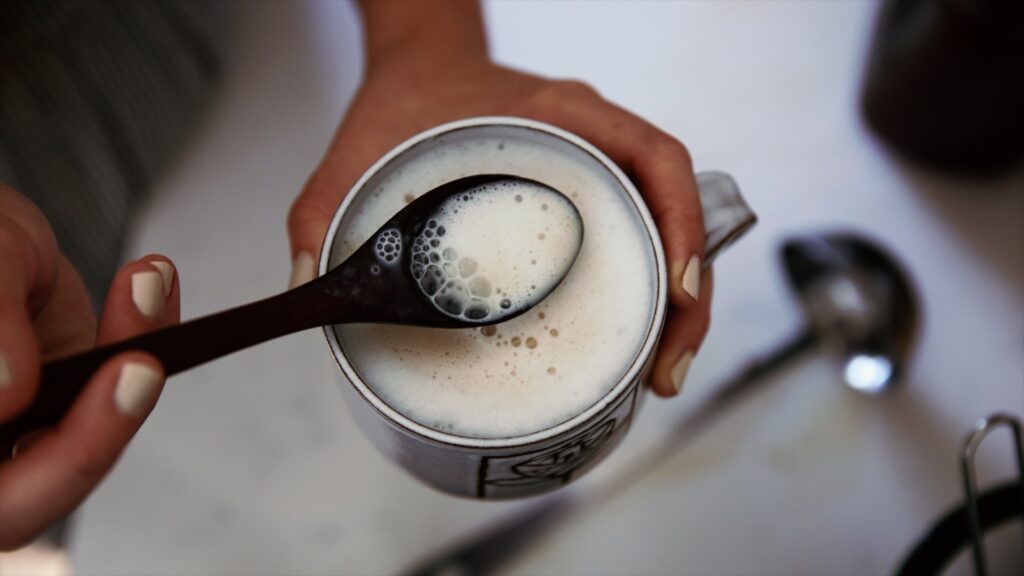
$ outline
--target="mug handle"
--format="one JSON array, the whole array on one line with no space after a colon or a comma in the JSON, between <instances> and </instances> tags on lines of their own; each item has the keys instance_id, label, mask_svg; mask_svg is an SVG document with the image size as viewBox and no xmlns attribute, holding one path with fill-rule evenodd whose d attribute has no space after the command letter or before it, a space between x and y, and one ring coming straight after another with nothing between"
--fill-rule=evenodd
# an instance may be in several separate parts
<instances>
[{"instance_id":1,"label":"mug handle","mask_svg":"<svg viewBox=\"0 0 1024 576\"><path fill-rule=\"evenodd\" d=\"M696 174L699 195L701 200L704 224L706 232L703 268L708 268L721 251L741 237L757 222L757 217L744 199L736 182L730 175L719 171L703 171Z\"/></svg>"}]
</instances>

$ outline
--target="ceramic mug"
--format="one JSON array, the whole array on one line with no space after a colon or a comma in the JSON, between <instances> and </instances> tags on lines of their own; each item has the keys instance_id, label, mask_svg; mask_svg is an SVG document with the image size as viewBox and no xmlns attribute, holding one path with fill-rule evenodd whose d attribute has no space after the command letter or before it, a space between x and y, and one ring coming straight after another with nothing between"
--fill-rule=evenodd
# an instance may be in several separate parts
<instances>
[{"instance_id":1,"label":"ceramic mug","mask_svg":"<svg viewBox=\"0 0 1024 576\"><path fill-rule=\"evenodd\" d=\"M622 440L644 395L642 383L653 358L664 322L668 300L665 257L656 226L634 185L610 159L582 138L555 127L535 121L510 117L482 117L461 120L427 130L405 141L383 156L357 181L339 207L326 234L320 259L320 276L342 261L339 229L344 229L346 217L360 203L367 200L389 175L403 166L408 160L457 139L476 136L515 139L571 150L589 169L606 172L615 182L643 225L647 246L655 264L653 311L637 355L621 371L622 377L597 401L565 421L531 434L502 438L482 438L462 436L423 425L390 406L367 385L345 354L334 326L324 327L327 341L346 382L342 385L347 404L362 430L377 448L425 483L448 493L485 499L512 498L537 494L561 487L584 474L608 454ZM721 248L738 237L757 220L743 200L734 181L725 174L713 172L697 174L707 236L705 265L709 264Z\"/></svg>"}]
</instances>

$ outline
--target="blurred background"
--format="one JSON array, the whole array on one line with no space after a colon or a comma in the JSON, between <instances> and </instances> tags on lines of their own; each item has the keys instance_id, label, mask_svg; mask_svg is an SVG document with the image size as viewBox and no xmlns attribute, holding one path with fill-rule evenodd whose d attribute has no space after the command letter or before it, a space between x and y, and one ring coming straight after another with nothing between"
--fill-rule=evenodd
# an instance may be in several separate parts
<instances>
[{"instance_id":1,"label":"blurred background","mask_svg":"<svg viewBox=\"0 0 1024 576\"><path fill-rule=\"evenodd\" d=\"M582 507L502 569L514 574L889 574L936 520L963 499L957 457L961 440L978 418L997 411L1024 413L1024 174L1019 165L982 176L952 175L903 160L867 126L860 106L881 2L571 2L487 1L484 6L493 55L499 62L540 74L580 79L687 143L698 170L719 169L733 173L761 220L757 229L716 262L713 325L679 400L648 399L627 440L607 461L566 491L590 494L641 464L647 469L635 482ZM77 513L66 535L72 567L78 574L390 574L405 571L424 558L557 495L522 502L488 503L455 499L421 485L374 450L350 420L337 388L343 383L320 332L311 331L257 347L175 377L115 471ZM186 319L278 292L286 286L290 263L284 222L288 207L321 157L362 75L361 29L355 7L349 2L226 3L222 76L170 164L160 171L128 234L125 258L161 251L177 262ZM777 249L789 236L831 230L853 230L873 238L898 256L920 289L922 328L903 386L883 396L865 396L843 386L833 361L808 353L656 462L640 457L749 361L800 331L804 317L782 274ZM1015 471L1009 435L997 433L977 453L982 485L1010 479ZM1020 572L1020 522L996 534L990 549L992 571ZM971 572L965 556L950 571Z\"/></svg>"}]
</instances>

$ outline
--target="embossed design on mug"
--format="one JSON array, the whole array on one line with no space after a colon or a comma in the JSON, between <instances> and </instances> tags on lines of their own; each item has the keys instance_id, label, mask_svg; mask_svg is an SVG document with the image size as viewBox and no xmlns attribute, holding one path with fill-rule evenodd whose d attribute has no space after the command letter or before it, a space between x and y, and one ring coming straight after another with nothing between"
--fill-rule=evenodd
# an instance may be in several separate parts
<instances>
[{"instance_id":1,"label":"embossed design on mug","mask_svg":"<svg viewBox=\"0 0 1024 576\"><path fill-rule=\"evenodd\" d=\"M511 457L495 458L485 458L481 464L481 480L477 490L479 497L508 497L567 484L576 476L584 472L607 452L629 427L634 410L637 391L639 387L635 385L605 417L577 434L553 446L541 450L517 454Z\"/></svg>"}]
</instances>

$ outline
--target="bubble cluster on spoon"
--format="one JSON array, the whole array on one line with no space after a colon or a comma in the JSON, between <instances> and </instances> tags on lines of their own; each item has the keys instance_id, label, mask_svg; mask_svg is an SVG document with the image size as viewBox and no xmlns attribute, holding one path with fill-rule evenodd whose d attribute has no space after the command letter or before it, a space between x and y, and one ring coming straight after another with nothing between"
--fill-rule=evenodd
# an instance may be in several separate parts
<instances>
[{"instance_id":1,"label":"bubble cluster on spoon","mask_svg":"<svg viewBox=\"0 0 1024 576\"><path fill-rule=\"evenodd\" d=\"M453 197L441 204L412 242L410 270L421 291L445 314L474 321L496 320L533 305L552 290L572 264L582 241L582 222L574 205L561 194L539 183L526 180L510 180L480 186ZM380 248L386 250L389 245L385 240Z\"/></svg>"}]
</instances>

